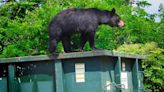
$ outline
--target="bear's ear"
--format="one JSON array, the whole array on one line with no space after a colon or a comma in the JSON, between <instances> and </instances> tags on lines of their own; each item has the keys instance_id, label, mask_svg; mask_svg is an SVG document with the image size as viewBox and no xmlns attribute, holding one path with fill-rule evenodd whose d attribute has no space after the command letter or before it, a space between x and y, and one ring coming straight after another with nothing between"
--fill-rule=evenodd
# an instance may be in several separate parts
<instances>
[{"instance_id":1,"label":"bear's ear","mask_svg":"<svg viewBox=\"0 0 164 92\"><path fill-rule=\"evenodd\" d=\"M113 13L111 14L115 14L116 11L114 7L111 12Z\"/></svg>"}]
</instances>

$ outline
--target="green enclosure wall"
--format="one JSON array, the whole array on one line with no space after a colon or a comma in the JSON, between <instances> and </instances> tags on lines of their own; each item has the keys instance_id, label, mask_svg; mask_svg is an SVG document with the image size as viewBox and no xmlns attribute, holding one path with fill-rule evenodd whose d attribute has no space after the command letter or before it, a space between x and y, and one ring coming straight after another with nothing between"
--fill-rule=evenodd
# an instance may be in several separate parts
<instances>
[{"instance_id":1,"label":"green enclosure wall","mask_svg":"<svg viewBox=\"0 0 164 92\"><path fill-rule=\"evenodd\" d=\"M145 59L145 56L135 55L131 55L118 53L105 50L100 51L80 52L59 54L47 56L46 55L34 56L20 57L12 58L0 59L0 92L144 92L143 81L143 75L141 63L141 59Z\"/></svg>"}]
</instances>

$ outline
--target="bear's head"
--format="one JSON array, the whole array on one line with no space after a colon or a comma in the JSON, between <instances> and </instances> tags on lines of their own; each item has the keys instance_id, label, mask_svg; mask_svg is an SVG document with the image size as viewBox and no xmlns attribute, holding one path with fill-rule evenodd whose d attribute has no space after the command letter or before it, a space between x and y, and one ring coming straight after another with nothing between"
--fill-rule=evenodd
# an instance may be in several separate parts
<instances>
[{"instance_id":1,"label":"bear's head","mask_svg":"<svg viewBox=\"0 0 164 92\"><path fill-rule=\"evenodd\" d=\"M117 13L116 15L116 10L114 8L110 11L109 12L109 17L110 17L108 21L108 24L113 27L115 26L118 27L124 27L125 26L125 22L124 24L123 20L121 20L121 19L118 15Z\"/></svg>"}]
</instances>

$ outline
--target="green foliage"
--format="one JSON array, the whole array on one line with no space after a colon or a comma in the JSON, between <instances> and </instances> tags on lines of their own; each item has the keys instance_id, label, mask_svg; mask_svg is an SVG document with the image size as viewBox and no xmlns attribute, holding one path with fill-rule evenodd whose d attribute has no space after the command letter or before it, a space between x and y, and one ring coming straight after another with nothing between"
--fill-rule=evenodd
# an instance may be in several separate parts
<instances>
[{"instance_id":1,"label":"green foliage","mask_svg":"<svg viewBox=\"0 0 164 92\"><path fill-rule=\"evenodd\" d=\"M139 1L137 4L140 8L141 7L150 6L151 4L147 2L149 1L144 0Z\"/></svg>"},{"instance_id":2,"label":"green foliage","mask_svg":"<svg viewBox=\"0 0 164 92\"><path fill-rule=\"evenodd\" d=\"M37 8L32 11L25 14L23 18L18 15L14 16L14 19L9 16L15 11L11 11L7 17L5 14L1 14L3 19L3 20L0 21L1 26L0 28L1 30L0 29L1 38L0 36L1 42L0 40L1 48L1 53L0 57L7 57L18 56L27 55L42 54L46 52L44 51L43 51L46 47L47 42L48 38L47 29L47 25L49 21L48 13L46 13L45 7L40 7L42 8ZM1 11L6 11L6 9L10 8L10 4L8 8L7 6L9 5L7 4L3 6ZM24 4L23 2L23 4L19 3L22 7ZM12 5L11 9L13 7ZM10 50L13 49L13 51ZM10 53L10 55L7 54Z\"/></svg>"},{"instance_id":3,"label":"green foliage","mask_svg":"<svg viewBox=\"0 0 164 92\"><path fill-rule=\"evenodd\" d=\"M145 77L144 79L145 79L144 81L146 89L150 89L154 92L161 92L164 88L164 67L163 69L164 65L164 49L159 48L155 42L149 42L151 43L141 44L125 44L119 47L116 51L125 52L133 54L140 54L147 55L147 59L143 61L143 65Z\"/></svg>"}]
</instances>

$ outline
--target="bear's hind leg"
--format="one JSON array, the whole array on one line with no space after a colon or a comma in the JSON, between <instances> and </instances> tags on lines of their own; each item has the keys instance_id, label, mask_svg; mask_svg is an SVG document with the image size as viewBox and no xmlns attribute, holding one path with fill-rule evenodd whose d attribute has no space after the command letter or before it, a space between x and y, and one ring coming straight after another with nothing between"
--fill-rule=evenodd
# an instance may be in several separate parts
<instances>
[{"instance_id":1,"label":"bear's hind leg","mask_svg":"<svg viewBox=\"0 0 164 92\"><path fill-rule=\"evenodd\" d=\"M89 39L89 44L91 48L91 49L95 49L95 32L93 31L89 33L89 37L88 41Z\"/></svg>"},{"instance_id":2,"label":"bear's hind leg","mask_svg":"<svg viewBox=\"0 0 164 92\"><path fill-rule=\"evenodd\" d=\"M95 46L95 31L93 31L89 33L89 43L92 50L101 50L103 49L97 48Z\"/></svg>"},{"instance_id":3,"label":"bear's hind leg","mask_svg":"<svg viewBox=\"0 0 164 92\"><path fill-rule=\"evenodd\" d=\"M81 35L80 42L80 51L83 51L83 48L88 39L88 34L83 32Z\"/></svg>"}]
</instances>

